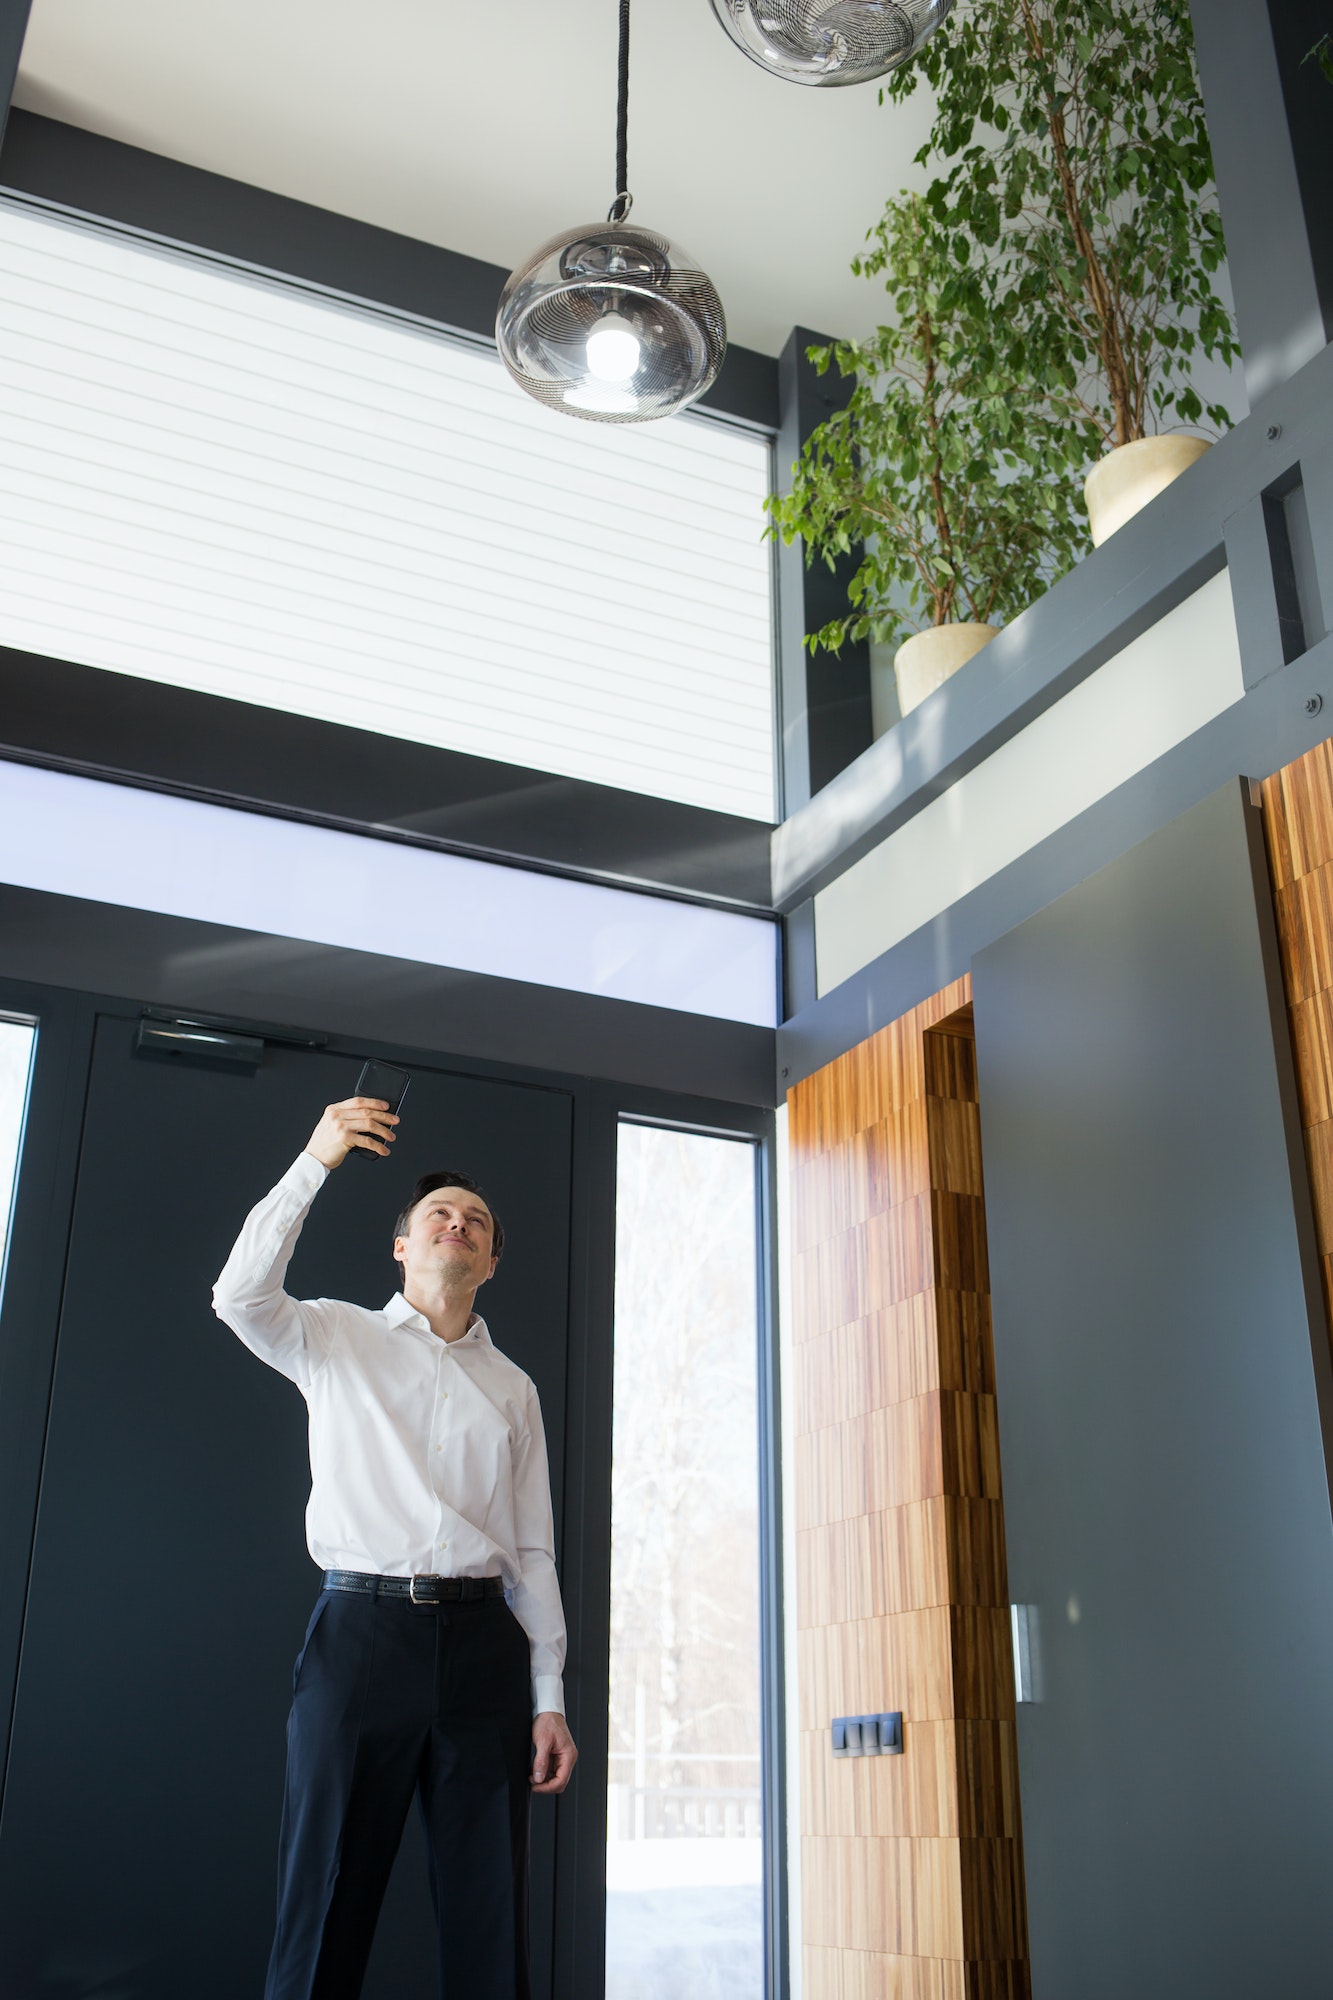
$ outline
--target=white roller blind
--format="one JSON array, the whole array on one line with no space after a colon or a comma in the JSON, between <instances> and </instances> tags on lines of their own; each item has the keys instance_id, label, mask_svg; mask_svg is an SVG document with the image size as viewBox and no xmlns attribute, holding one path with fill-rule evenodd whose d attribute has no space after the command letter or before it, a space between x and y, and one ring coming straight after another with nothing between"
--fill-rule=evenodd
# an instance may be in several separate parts
<instances>
[{"instance_id":1,"label":"white roller blind","mask_svg":"<svg viewBox=\"0 0 1333 2000\"><path fill-rule=\"evenodd\" d=\"M774 813L769 548L761 539L769 468L765 441L715 423L679 418L624 431L568 421L526 399L489 351L11 203L0 203L0 644L756 818Z\"/></svg>"}]
</instances>

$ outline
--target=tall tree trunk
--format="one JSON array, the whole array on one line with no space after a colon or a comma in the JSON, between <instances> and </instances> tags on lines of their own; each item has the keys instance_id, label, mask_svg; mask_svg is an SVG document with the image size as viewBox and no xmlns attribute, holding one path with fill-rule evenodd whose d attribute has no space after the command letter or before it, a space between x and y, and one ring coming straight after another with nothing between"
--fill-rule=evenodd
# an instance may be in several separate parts
<instances>
[{"instance_id":1,"label":"tall tree trunk","mask_svg":"<svg viewBox=\"0 0 1333 2000\"><path fill-rule=\"evenodd\" d=\"M929 314L922 312L918 325L925 364L925 389L923 409L930 464L930 484L940 551L953 571L954 553L952 529L946 501L936 402L936 369L932 322ZM932 584L932 623L937 627L947 624L952 618L957 589L957 577L952 573L944 583L937 576Z\"/></svg>"},{"instance_id":2,"label":"tall tree trunk","mask_svg":"<svg viewBox=\"0 0 1333 2000\"><path fill-rule=\"evenodd\" d=\"M1125 353L1115 308L1114 294L1083 213L1077 180L1072 164L1066 123L1061 103L1053 96L1047 105L1047 121L1060 182L1063 205L1076 250L1084 266L1083 291L1098 329L1097 339L1103 377L1112 406L1117 446L1130 442L1143 435L1141 408L1134 372ZM1050 62L1031 0L1020 0L1024 28L1033 54L1039 61Z\"/></svg>"}]
</instances>

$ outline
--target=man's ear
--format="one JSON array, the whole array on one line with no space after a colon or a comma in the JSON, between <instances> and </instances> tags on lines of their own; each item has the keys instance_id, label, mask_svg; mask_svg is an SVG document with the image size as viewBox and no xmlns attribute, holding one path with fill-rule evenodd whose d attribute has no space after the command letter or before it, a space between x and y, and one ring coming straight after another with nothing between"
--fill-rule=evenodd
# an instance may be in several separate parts
<instances>
[{"instance_id":1,"label":"man's ear","mask_svg":"<svg viewBox=\"0 0 1333 2000\"><path fill-rule=\"evenodd\" d=\"M400 1265L400 1276L405 1278L405 1255L407 1244L406 1238L399 1236L394 1239L393 1250L393 1257Z\"/></svg>"}]
</instances>

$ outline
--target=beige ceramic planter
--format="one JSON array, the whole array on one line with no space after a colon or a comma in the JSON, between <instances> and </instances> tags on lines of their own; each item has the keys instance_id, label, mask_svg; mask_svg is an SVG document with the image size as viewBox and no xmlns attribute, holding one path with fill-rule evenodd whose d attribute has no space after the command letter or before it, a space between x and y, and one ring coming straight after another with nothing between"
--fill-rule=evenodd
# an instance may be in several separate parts
<instances>
[{"instance_id":1,"label":"beige ceramic planter","mask_svg":"<svg viewBox=\"0 0 1333 2000\"><path fill-rule=\"evenodd\" d=\"M1163 434L1115 447L1095 465L1085 481L1084 491L1094 545L1100 545L1177 478L1209 448L1208 440L1192 436Z\"/></svg>"},{"instance_id":2,"label":"beige ceramic planter","mask_svg":"<svg viewBox=\"0 0 1333 2000\"><path fill-rule=\"evenodd\" d=\"M906 715L983 648L995 636L999 628L983 623L962 622L929 628L905 641L897 650L894 666L900 712Z\"/></svg>"}]
</instances>

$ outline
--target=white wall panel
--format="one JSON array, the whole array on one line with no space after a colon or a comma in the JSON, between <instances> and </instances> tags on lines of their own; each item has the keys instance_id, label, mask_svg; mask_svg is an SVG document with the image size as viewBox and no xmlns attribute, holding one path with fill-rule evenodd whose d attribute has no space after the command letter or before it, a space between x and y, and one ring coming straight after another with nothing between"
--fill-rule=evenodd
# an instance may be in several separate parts
<instances>
[{"instance_id":1,"label":"white wall panel","mask_svg":"<svg viewBox=\"0 0 1333 2000\"><path fill-rule=\"evenodd\" d=\"M1242 668L1228 574L1224 571L1203 586L845 872L814 899L818 991L825 994L1188 737L1244 694Z\"/></svg>"},{"instance_id":2,"label":"white wall panel","mask_svg":"<svg viewBox=\"0 0 1333 2000\"><path fill-rule=\"evenodd\" d=\"M778 933L773 922L0 760L0 880L27 888L765 1026L776 1025Z\"/></svg>"},{"instance_id":3,"label":"white wall panel","mask_svg":"<svg viewBox=\"0 0 1333 2000\"><path fill-rule=\"evenodd\" d=\"M761 541L768 447L752 435L694 418L623 430L570 421L526 399L487 350L10 203L0 203L0 644L766 820L774 809L769 547Z\"/></svg>"}]
</instances>

